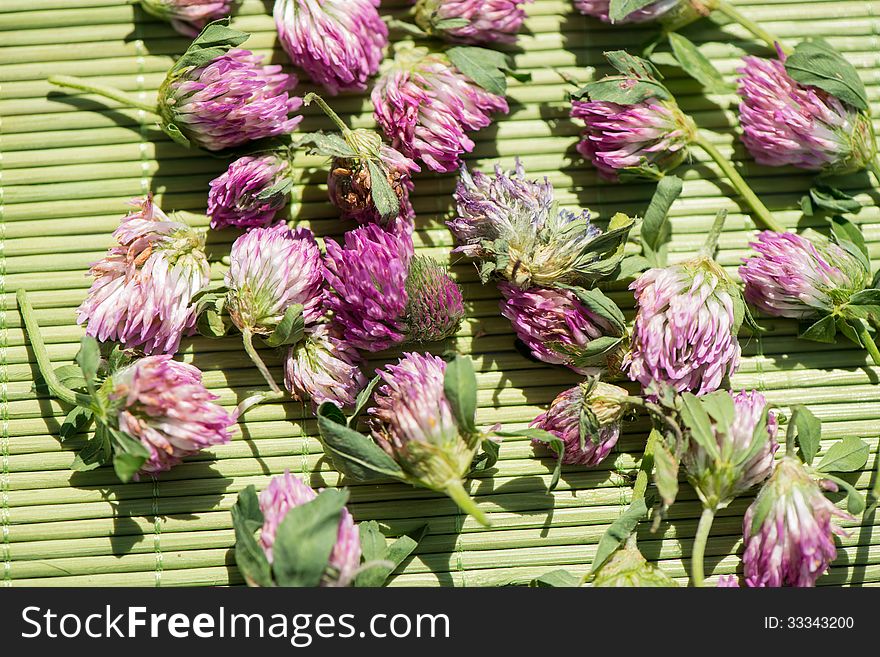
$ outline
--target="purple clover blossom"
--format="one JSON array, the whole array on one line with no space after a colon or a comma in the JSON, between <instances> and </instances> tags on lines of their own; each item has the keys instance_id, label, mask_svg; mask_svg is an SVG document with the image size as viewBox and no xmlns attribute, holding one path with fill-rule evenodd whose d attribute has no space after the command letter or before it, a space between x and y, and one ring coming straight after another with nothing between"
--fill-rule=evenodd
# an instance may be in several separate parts
<instances>
[{"instance_id":1,"label":"purple clover blossom","mask_svg":"<svg viewBox=\"0 0 880 657\"><path fill-rule=\"evenodd\" d=\"M413 254L411 242L400 235L388 232L375 224L368 224L346 233L343 247L332 240L326 240L325 276L329 289L326 296L326 307L332 312L345 340L354 347L368 351L379 351L402 343L406 338L406 327L404 319L408 301L406 286L408 269Z\"/></svg>"},{"instance_id":2,"label":"purple clover blossom","mask_svg":"<svg viewBox=\"0 0 880 657\"><path fill-rule=\"evenodd\" d=\"M783 61L748 56L744 58L744 67L737 69L740 74L738 94L744 98L739 107L740 122L743 129L742 141L758 163L770 166L790 165L804 169L837 174L851 173L869 166L876 152L875 138L870 118L865 113L818 88L798 84L787 73Z\"/></svg>"},{"instance_id":3,"label":"purple clover blossom","mask_svg":"<svg viewBox=\"0 0 880 657\"><path fill-rule=\"evenodd\" d=\"M270 335L281 321L290 306L297 304L303 306L303 319L307 327L321 319L324 312L322 305L324 270L319 248L311 232L305 227L292 232L283 222L269 228L256 228L239 237L232 246L230 267L225 276L225 282L228 289L226 307L233 322L240 330L262 335Z\"/></svg>"},{"instance_id":4,"label":"purple clover blossom","mask_svg":"<svg viewBox=\"0 0 880 657\"><path fill-rule=\"evenodd\" d=\"M716 588L740 588L739 580L736 575L731 574L729 575L723 575L719 577L717 581Z\"/></svg>"},{"instance_id":5,"label":"purple clover blossom","mask_svg":"<svg viewBox=\"0 0 880 657\"><path fill-rule=\"evenodd\" d=\"M681 0L657 0L628 14L624 19L618 21L614 24L653 22L661 19L674 10L681 4ZM609 15L610 0L574 0L575 8L582 14L600 19L604 22L611 23Z\"/></svg>"},{"instance_id":6,"label":"purple clover blossom","mask_svg":"<svg viewBox=\"0 0 880 657\"><path fill-rule=\"evenodd\" d=\"M464 303L460 288L450 277L446 269L431 258L423 256L415 256L412 260L406 284L408 299L406 311L407 339L414 342L430 342L442 340L456 334L465 315Z\"/></svg>"},{"instance_id":7,"label":"purple clover blossom","mask_svg":"<svg viewBox=\"0 0 880 657\"><path fill-rule=\"evenodd\" d=\"M487 127L491 122L491 113L510 111L504 98L486 91L456 69L443 53L431 53L424 48L398 46L393 60L377 81L371 95L377 121L395 148L409 158L422 160L430 170L441 172L452 172L461 165L461 154L473 151L474 143L465 133Z\"/></svg>"},{"instance_id":8,"label":"purple clover blossom","mask_svg":"<svg viewBox=\"0 0 880 657\"><path fill-rule=\"evenodd\" d=\"M170 22L172 26L178 33L192 38L198 35L201 30L210 22L229 16L241 0L139 0L144 10L160 19Z\"/></svg>"},{"instance_id":9,"label":"purple clover blossom","mask_svg":"<svg viewBox=\"0 0 880 657\"><path fill-rule=\"evenodd\" d=\"M284 363L285 373L285 386L296 400L310 399L314 410L327 400L343 409L353 407L358 394L366 387L367 381L362 371L363 359L355 348L342 339L340 331L332 324L323 323L316 326L301 343L290 348Z\"/></svg>"},{"instance_id":10,"label":"purple clover blossom","mask_svg":"<svg viewBox=\"0 0 880 657\"><path fill-rule=\"evenodd\" d=\"M589 310L568 290L541 288L522 289L507 283L500 283L498 287L504 297L500 304L501 314L510 321L519 340L523 342L535 358L547 363L563 365L581 374L588 375L599 374L607 369L601 366L580 366L576 364L581 351L585 352L590 341L613 334L612 326L605 320ZM617 356L610 356L607 368L614 370L620 364L614 362Z\"/></svg>"},{"instance_id":11,"label":"purple clover blossom","mask_svg":"<svg viewBox=\"0 0 880 657\"><path fill-rule=\"evenodd\" d=\"M260 156L244 156L231 163L227 171L211 181L208 199L208 213L211 229L219 229L230 227L243 228L266 227L273 223L279 211L288 203L288 190L282 186L289 179L290 165L288 161L274 154Z\"/></svg>"},{"instance_id":12,"label":"purple clover blossom","mask_svg":"<svg viewBox=\"0 0 880 657\"><path fill-rule=\"evenodd\" d=\"M655 383L666 383L678 392L689 391L702 395L718 389L726 378L734 373L738 365L741 352L736 333L734 299L738 292L725 273L711 260L702 258L685 264L648 270L629 286L634 292L638 309L634 325L631 350L624 359L624 367L631 380L640 382L646 391Z\"/></svg>"},{"instance_id":13,"label":"purple clover blossom","mask_svg":"<svg viewBox=\"0 0 880 657\"><path fill-rule=\"evenodd\" d=\"M109 399L120 430L146 447L150 455L138 473L152 475L170 469L185 457L193 455L207 447L227 443L230 438L230 429L236 419L215 402L217 396L209 392L202 383L202 374L196 367L172 360L171 355L146 356L112 375Z\"/></svg>"},{"instance_id":14,"label":"purple clover blossom","mask_svg":"<svg viewBox=\"0 0 880 657\"><path fill-rule=\"evenodd\" d=\"M281 44L293 64L303 69L315 83L322 85L329 93L336 94L341 90L365 91L368 78L378 71L388 39L388 28L378 14L379 0L275 0L274 17Z\"/></svg>"},{"instance_id":15,"label":"purple clover blossom","mask_svg":"<svg viewBox=\"0 0 880 657\"><path fill-rule=\"evenodd\" d=\"M623 105L606 101L572 101L571 117L585 121L586 128L577 147L578 152L591 161L602 177L616 182L622 175L657 178L681 164L687 156L689 144L695 135L696 127L691 119L684 114L673 101L663 101L653 98L630 105Z\"/></svg>"},{"instance_id":16,"label":"purple clover blossom","mask_svg":"<svg viewBox=\"0 0 880 657\"><path fill-rule=\"evenodd\" d=\"M738 273L745 283L745 298L752 305L768 315L801 319L809 319L834 310L836 306L845 304L852 295L864 289L870 280L870 274L858 259L840 246L817 234L811 240L793 233L777 233L765 231L758 235L757 241L749 243L758 255L744 259Z\"/></svg>"},{"instance_id":17,"label":"purple clover blossom","mask_svg":"<svg viewBox=\"0 0 880 657\"><path fill-rule=\"evenodd\" d=\"M582 384L566 390L559 394L553 401L549 409L535 418L529 426L548 431L561 439L564 444L563 463L590 466L596 466L606 458L618 441L620 434L621 422L625 409L624 399L628 396L627 390L602 382ZM581 444L580 423L584 407L594 414L598 424L598 432L592 435L585 435L582 449ZM544 445L541 441L533 440L534 445Z\"/></svg>"},{"instance_id":18,"label":"purple clover blossom","mask_svg":"<svg viewBox=\"0 0 880 657\"><path fill-rule=\"evenodd\" d=\"M234 49L201 66L191 66L178 71L173 70L160 89L160 112L166 124L173 124L186 139L207 150L216 151L241 145L253 140L289 133L300 123L302 116L288 118L289 114L301 108L302 99L288 95L297 86L297 77L283 73L279 65L262 65L263 58L243 49Z\"/></svg>"},{"instance_id":19,"label":"purple clover blossom","mask_svg":"<svg viewBox=\"0 0 880 657\"><path fill-rule=\"evenodd\" d=\"M259 494L259 505L264 517L264 521L260 534L259 540L269 562L273 562L273 550L278 529L290 510L312 501L317 497L316 492L300 479L287 471L282 475L274 476L266 489ZM336 542L330 554L327 572L322 580L321 586L334 586L345 587L351 584L360 566L361 554L359 529L355 524L349 511L343 507Z\"/></svg>"},{"instance_id":20,"label":"purple clover blossom","mask_svg":"<svg viewBox=\"0 0 880 657\"><path fill-rule=\"evenodd\" d=\"M698 441L692 440L683 458L684 467L689 480L697 492L703 504L713 510L724 508L738 496L767 479L773 471L774 455L778 447L777 439L778 421L774 413L770 412L766 417L766 436L756 437L756 429L762 421L767 403L764 395L755 391L743 391L734 396L720 391L714 395L727 398L724 403L729 404L733 412L728 424L723 425L718 417L712 425L712 431L720 452L720 458L708 453ZM753 440L759 438L761 447L750 456Z\"/></svg>"},{"instance_id":21,"label":"purple clover blossom","mask_svg":"<svg viewBox=\"0 0 880 657\"><path fill-rule=\"evenodd\" d=\"M136 210L124 217L113 235L117 243L103 259L91 265L90 273L95 279L86 298L77 310L77 323L86 325L86 334L102 341L117 340L127 348L138 348L147 353L175 353L182 336L189 333L195 324L195 307L191 298L209 283L209 265L204 249L204 234L169 218L154 204L151 195L131 202Z\"/></svg>"},{"instance_id":22,"label":"purple clover blossom","mask_svg":"<svg viewBox=\"0 0 880 657\"><path fill-rule=\"evenodd\" d=\"M330 200L341 212L342 217L354 220L361 224L370 223L385 224L378 211L373 200L369 169L359 161L342 158L335 158L332 164L328 180L328 189ZM400 205L399 219L405 222L413 222L415 215L409 196L414 187L411 176L420 170L417 164L395 149L383 144L379 149L380 158L388 173L388 181L397 198Z\"/></svg>"},{"instance_id":23,"label":"purple clover blossom","mask_svg":"<svg viewBox=\"0 0 880 657\"><path fill-rule=\"evenodd\" d=\"M521 5L533 0L413 0L416 23L429 34L437 34L453 42L473 44L505 43L510 44L515 43L517 35L527 15ZM466 21L466 24L453 27L444 27L450 21Z\"/></svg>"},{"instance_id":24,"label":"purple clover blossom","mask_svg":"<svg viewBox=\"0 0 880 657\"><path fill-rule=\"evenodd\" d=\"M744 577L747 587L812 587L837 556L833 535L846 535L844 531L832 523L833 516L853 522L855 517L839 509L825 497L820 487L797 458L786 455L777 465L775 470L745 514L743 523L744 539Z\"/></svg>"}]
</instances>

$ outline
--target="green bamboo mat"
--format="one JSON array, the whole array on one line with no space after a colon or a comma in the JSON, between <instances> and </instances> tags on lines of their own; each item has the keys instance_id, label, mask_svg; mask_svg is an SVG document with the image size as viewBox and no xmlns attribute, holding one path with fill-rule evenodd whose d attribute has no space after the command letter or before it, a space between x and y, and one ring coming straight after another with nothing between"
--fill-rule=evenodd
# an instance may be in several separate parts
<instances>
[{"instance_id":1,"label":"green bamboo mat","mask_svg":"<svg viewBox=\"0 0 880 657\"><path fill-rule=\"evenodd\" d=\"M322 458L314 421L300 403L269 404L251 412L230 443L183 464L155 481L118 485L110 468L76 474L67 469L74 455L56 441L63 409L33 385L35 363L25 343L13 297L17 287L28 288L55 363L71 361L81 334L73 315L89 284L87 266L102 255L130 197L154 190L163 209L182 211L187 219L202 226L208 181L225 168L225 162L173 145L137 111L113 108L96 99L55 94L45 80L49 74L80 74L151 98L172 58L187 46L171 29L118 0L0 0L0 390L0 581L5 585L200 585L241 583L230 551L233 541L229 509L240 489L252 483L259 489L284 468L306 475L313 486L338 485L339 477ZM526 440L506 439L494 474L471 480L470 490L495 525L483 529L441 496L399 484L351 485L351 509L358 520L377 519L396 534L428 522L429 534L393 581L393 585L495 585L525 580L562 565L579 574L588 568L601 534L628 503L628 481L645 443L646 424L630 424L614 454L599 468L566 467L557 490L546 493L552 461L537 457ZM588 206L601 218L619 210L638 215L647 205L652 185L606 185L573 151L578 129L568 118L561 72L586 79L587 67L602 66L601 51L637 45L648 33L640 29L613 29L573 13L570 0L538 0L527 6L529 35L522 36L516 62L534 75L530 84L511 83L511 114L480 134L470 165L485 167L522 157L528 174L550 177L564 206ZM760 389L777 404L806 403L823 422L824 447L848 434L863 437L872 449L866 470L850 477L862 491L872 485L880 427L880 374L852 344L822 345L797 340L794 322L764 320L768 331L758 339L743 335L744 359L733 386ZM577 381L573 373L528 361L515 350L508 322L499 316L495 287L479 285L473 265L453 258L453 269L465 291L470 316L452 345L473 356L479 372L480 424L522 428L562 390ZM822 0L810 2L743 0L737 3L748 15L791 43L805 34L826 36L861 72L876 116L880 116L880 1ZM796 201L810 186L810 177L794 170L761 168L748 159L732 135L731 97L703 97L697 85L670 69L669 84L700 125L716 132L718 146L736 159L750 182L786 226L803 228L821 221L801 215ZM673 208L673 261L696 252L718 207L730 210L719 259L734 271L755 226L717 180L718 168L698 156L680 172L687 184ZM206 382L229 407L259 378L235 340L185 340L180 357L204 369ZM641 531L640 549L682 583L701 506L688 488L656 534ZM854 523L830 572L818 584L880 584L880 520L874 514ZM441 221L450 208L453 177L420 176L413 199L419 216L415 241L419 249L448 261L452 241ZM345 231L326 200L322 160L301 156L291 218L325 236ZM704 20L686 32L731 77L743 52L766 53L739 28ZM707 571L733 573L739 562L741 515L750 500L742 497L717 519L707 549ZM275 44L270 1L246 0L233 25L254 34L246 47L284 61ZM868 190L867 177L856 175L845 182L866 207L857 215L876 263L880 261L880 192ZM332 102L356 127L373 125L368 98L348 95ZM235 235L226 231L209 235L210 253L219 260ZM331 128L327 121L310 108L301 129ZM621 287L610 292L631 313L632 297ZM385 12L402 14L406 1L383 2ZM266 353L277 374L279 361Z\"/></svg>"}]
</instances>

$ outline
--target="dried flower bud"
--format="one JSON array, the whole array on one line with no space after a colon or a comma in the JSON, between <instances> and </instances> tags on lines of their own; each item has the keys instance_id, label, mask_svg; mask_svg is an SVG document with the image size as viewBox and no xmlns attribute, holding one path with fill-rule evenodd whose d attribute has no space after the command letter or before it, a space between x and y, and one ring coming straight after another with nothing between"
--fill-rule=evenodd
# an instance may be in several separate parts
<instances>
[{"instance_id":1,"label":"dried flower bud","mask_svg":"<svg viewBox=\"0 0 880 657\"><path fill-rule=\"evenodd\" d=\"M128 348L140 348L146 353L172 353L177 350L182 335L191 331L195 323L193 296L209 283L209 265L204 249L204 234L169 218L154 204L151 195L131 202L136 209L123 219L113 235L117 243L104 258L91 266L90 273L95 279L86 298L77 310L77 323L86 325L86 333L102 341L117 340Z\"/></svg>"}]
</instances>

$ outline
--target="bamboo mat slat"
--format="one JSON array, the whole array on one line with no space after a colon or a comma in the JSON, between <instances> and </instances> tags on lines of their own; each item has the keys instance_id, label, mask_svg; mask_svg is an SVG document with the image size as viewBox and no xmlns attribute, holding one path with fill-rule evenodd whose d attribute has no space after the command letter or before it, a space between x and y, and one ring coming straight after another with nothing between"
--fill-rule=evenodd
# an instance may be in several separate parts
<instances>
[{"instance_id":1,"label":"bamboo mat slat","mask_svg":"<svg viewBox=\"0 0 880 657\"><path fill-rule=\"evenodd\" d=\"M495 524L488 529L461 515L447 498L397 483L355 484L342 480L324 459L308 407L289 401L252 410L229 444L208 451L152 481L118 485L111 467L75 474L68 469L79 441L62 447L56 438L64 412L34 381L35 365L14 303L15 289L28 288L54 363L70 363L82 334L73 314L88 288L87 265L102 256L129 198L153 191L164 209L178 211L191 224L204 227L207 183L224 169L227 161L178 147L137 113L91 97L60 94L45 81L49 74L75 74L151 97L186 42L167 26L119 0L0 0L0 581L1 585L178 586L242 584L232 556L231 504L246 485L261 487L284 468L304 475L313 486L349 485L355 518L377 520L395 534L429 523L429 533L392 581L395 586L494 586L527 580L559 566L584 574L605 529L629 502L627 476L639 463L648 427L643 420L628 424L614 453L597 469L566 466L557 490L546 493L553 462L523 439L505 439L495 472L470 480L471 494ZM476 149L467 159L471 167L510 166L517 155L533 177L548 176L563 207L588 207L601 219L616 212L643 213L654 188L650 184L608 185L573 151L580 127L568 119L563 74L587 80L606 50L640 42L650 34L645 28L613 29L573 13L570 0L536 0L528 6L527 32L510 52L533 81L510 84L511 114L475 136ZM741 335L744 357L733 388L759 389L778 405L805 403L823 422L822 453L846 435L863 437L871 450L866 467L846 477L862 492L874 486L880 429L880 369L851 344L824 345L799 341L794 322L765 318L762 336ZM479 424L523 428L562 390L578 381L575 374L524 359L514 347L509 323L499 316L495 287L480 285L472 264L449 256L453 241L442 223L450 210L454 176L420 175L412 198L418 214L416 248L449 263L465 293L469 318L450 345L473 356L478 372ZM808 34L826 38L860 70L875 117L880 117L880 0L739 0L740 9L789 42ZM757 166L735 137L735 95L704 96L697 84L670 68L666 79L682 105L732 159L779 219L789 228L819 227L823 219L802 216L797 202L812 182L805 172ZM718 168L700 153L680 171L685 190L672 209L671 262L696 253L719 207L731 212L720 242L719 262L734 275L756 225L718 178ZM230 408L260 379L235 339L214 340L185 339L178 357L203 369L206 384ZM700 504L688 486L655 534L641 526L639 543L645 555L684 585ZM818 585L880 585L880 517L870 515L847 524L837 560ZM297 155L291 218L325 238L347 230L327 201L322 158ZM730 80L743 53L764 53L742 29L718 19L699 22L686 33ZM719 515L707 546L707 569L715 576L737 571L741 546L741 516L753 498L745 495ZM233 24L253 34L246 47L282 63L266 1L245 0ZM880 264L880 192L868 188L866 176L854 174L841 182L865 206L853 218L861 225L872 257ZM367 95L333 98L333 105L355 127L374 126ZM235 235L217 232L209 238L209 253L219 261ZM303 131L332 127L315 108L306 108ZM632 319L632 297L621 284L607 290ZM383 14L404 16L407 0L383 1ZM379 367L398 353L373 354L369 366ZM268 349L264 354L280 379L279 361ZM219 281L225 268L217 261L211 277Z\"/></svg>"}]
</instances>

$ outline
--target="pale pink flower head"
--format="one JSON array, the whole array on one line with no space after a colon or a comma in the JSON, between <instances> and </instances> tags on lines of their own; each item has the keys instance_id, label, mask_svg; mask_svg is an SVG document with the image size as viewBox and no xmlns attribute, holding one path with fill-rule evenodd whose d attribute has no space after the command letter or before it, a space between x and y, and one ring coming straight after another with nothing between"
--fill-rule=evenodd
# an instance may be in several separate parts
<instances>
[{"instance_id":1,"label":"pale pink flower head","mask_svg":"<svg viewBox=\"0 0 880 657\"><path fill-rule=\"evenodd\" d=\"M202 373L194 366L176 361L167 355L145 357L111 375L109 397L119 430L141 443L149 452L149 457L137 474L154 474L171 469L185 457L191 456L208 447L227 443L230 438L230 429L236 419L215 402L217 396L209 392L202 383Z\"/></svg>"},{"instance_id":2,"label":"pale pink flower head","mask_svg":"<svg viewBox=\"0 0 880 657\"><path fill-rule=\"evenodd\" d=\"M847 534L832 522L833 516L853 522L855 517L837 508L824 494L819 484L796 457L787 455L783 457L745 514L743 523L744 539L743 565L745 582L748 587L812 587L820 576L824 574L837 555L834 536Z\"/></svg>"},{"instance_id":3,"label":"pale pink flower head","mask_svg":"<svg viewBox=\"0 0 880 657\"><path fill-rule=\"evenodd\" d=\"M354 406L357 396L368 384L362 369L364 362L357 350L343 339L340 331L331 323L321 323L308 333L301 343L290 348L284 362L285 386L296 400L310 400L315 410L325 401L329 401L344 409Z\"/></svg>"},{"instance_id":4,"label":"pale pink flower head","mask_svg":"<svg viewBox=\"0 0 880 657\"><path fill-rule=\"evenodd\" d=\"M533 0L413 0L416 5L414 9L416 23L426 32L453 42L473 44L514 43L525 18L526 14L522 6Z\"/></svg>"},{"instance_id":5,"label":"pale pink flower head","mask_svg":"<svg viewBox=\"0 0 880 657\"><path fill-rule=\"evenodd\" d=\"M266 227L272 224L278 214L287 204L290 187L290 163L274 153L260 156L245 156L233 161L225 172L210 182L208 201L208 213L211 229L220 229L228 227L242 228Z\"/></svg>"},{"instance_id":6,"label":"pale pink flower head","mask_svg":"<svg viewBox=\"0 0 880 657\"><path fill-rule=\"evenodd\" d=\"M799 84L786 71L784 60L772 60L747 55L741 68L738 93L743 99L739 107L740 123L743 129L742 141L758 163L770 166L792 165L799 168L827 173L844 174L863 169L870 164L876 153L875 137L870 117L864 112L818 88Z\"/></svg>"},{"instance_id":7,"label":"pale pink flower head","mask_svg":"<svg viewBox=\"0 0 880 657\"><path fill-rule=\"evenodd\" d=\"M375 118L394 147L407 157L416 160L420 159L429 169L439 172L455 171L461 164L461 154L473 151L474 143L465 133L486 127L490 124L492 113L510 111L504 97L486 91L452 65L447 56L441 53L431 53L425 48L402 45L396 48L395 57L377 81L371 95Z\"/></svg>"},{"instance_id":8,"label":"pale pink flower head","mask_svg":"<svg viewBox=\"0 0 880 657\"><path fill-rule=\"evenodd\" d=\"M552 402L550 408L532 421L530 426L548 431L561 439L564 444L563 463L596 466L606 458L618 441L621 429L621 423L626 407L624 399L628 396L627 390L603 382L591 381L563 391ZM585 426L586 430L581 447L581 422L585 410L593 417L592 427L589 423ZM533 444L540 445L544 443L536 440Z\"/></svg>"},{"instance_id":9,"label":"pale pink flower head","mask_svg":"<svg viewBox=\"0 0 880 657\"><path fill-rule=\"evenodd\" d=\"M86 325L86 333L101 341L116 340L128 348L140 349L146 353L175 353L183 335L190 333L196 321L193 296L209 284L209 265L204 249L204 234L170 218L147 197L132 201L135 211L124 217L113 235L116 242L103 259L91 265L90 274L95 278L86 298L77 310L77 323Z\"/></svg>"},{"instance_id":10,"label":"pale pink flower head","mask_svg":"<svg viewBox=\"0 0 880 657\"><path fill-rule=\"evenodd\" d=\"M623 366L631 380L640 382L645 391L657 383L666 383L678 392L688 391L701 395L717 390L738 367L741 351L736 335L743 317L734 307L740 302L738 290L719 266L705 257L682 264L648 270L629 286L635 293L637 312L633 330L631 350L625 358Z\"/></svg>"},{"instance_id":11,"label":"pale pink flower head","mask_svg":"<svg viewBox=\"0 0 880 657\"><path fill-rule=\"evenodd\" d=\"M290 306L297 304L303 306L303 319L307 327L321 319L324 312L322 304L324 271L320 250L310 230L303 228L292 231L283 222L269 228L256 228L239 237L232 246L231 265L225 276L225 282L228 289L226 307L233 322L240 330L262 335L270 335L281 321Z\"/></svg>"},{"instance_id":12,"label":"pale pink flower head","mask_svg":"<svg viewBox=\"0 0 880 657\"><path fill-rule=\"evenodd\" d=\"M289 95L298 83L294 75L284 73L279 65L263 65L263 58L243 49L232 49L203 65L176 67L171 70L159 91L159 107L165 129L178 141L188 144L192 143L207 150L215 151L242 145L250 141L290 133L301 122L302 116L289 118L289 114L300 109L303 99Z\"/></svg>"},{"instance_id":13,"label":"pale pink flower head","mask_svg":"<svg viewBox=\"0 0 880 657\"><path fill-rule=\"evenodd\" d=\"M303 69L314 82L324 87L328 92L335 94L342 90L362 91L366 89L368 79L378 71L388 39L388 30L378 13L379 0L275 0L274 16L280 42L293 64Z\"/></svg>"},{"instance_id":14,"label":"pale pink flower head","mask_svg":"<svg viewBox=\"0 0 880 657\"><path fill-rule=\"evenodd\" d=\"M230 15L242 0L138 0L145 11L163 20L170 22L173 28L181 34L190 37L195 37L209 23Z\"/></svg>"},{"instance_id":15,"label":"pale pink flower head","mask_svg":"<svg viewBox=\"0 0 880 657\"><path fill-rule=\"evenodd\" d=\"M264 521L260 534L259 540L269 562L273 562L273 547L275 543L277 530L290 510L312 501L317 497L317 493L309 486L298 478L286 471L283 475L274 476L266 489L259 494L259 505L264 517ZM330 554L327 571L320 585L345 587L351 584L360 566L361 552L359 530L348 510L343 507L336 542Z\"/></svg>"}]
</instances>

